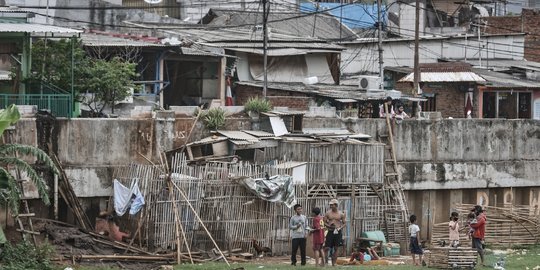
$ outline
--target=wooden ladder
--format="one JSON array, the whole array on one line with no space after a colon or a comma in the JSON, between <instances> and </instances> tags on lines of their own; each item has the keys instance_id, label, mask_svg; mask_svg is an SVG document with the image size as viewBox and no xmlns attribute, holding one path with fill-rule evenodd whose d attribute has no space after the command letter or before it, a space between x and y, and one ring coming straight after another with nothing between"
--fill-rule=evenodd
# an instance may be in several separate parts
<instances>
[{"instance_id":1,"label":"wooden ladder","mask_svg":"<svg viewBox=\"0 0 540 270\"><path fill-rule=\"evenodd\" d=\"M35 213L31 213L29 209L28 202L28 198L26 198L22 197L21 199L22 209L24 212L17 215L13 215L19 227L16 231L21 232L22 236L24 240L28 241L28 235L30 235L35 246L37 244L36 237L36 235L38 235L41 233L34 231L34 228L32 220L33 219L31 218L35 216ZM26 218L26 222L28 225L29 229L26 229L24 225L23 218ZM23 193L23 197L24 195L24 191L22 188L22 183L21 185L21 190Z\"/></svg>"},{"instance_id":2,"label":"wooden ladder","mask_svg":"<svg viewBox=\"0 0 540 270\"><path fill-rule=\"evenodd\" d=\"M32 219L35 215L35 213L31 213L28 202L29 198L25 196L25 191L23 183L27 181L22 179L21 174L19 169L16 169L16 174L17 184L21 193L20 201L22 206L20 211L24 211L16 215L12 215L19 227L16 231L21 232L22 236L24 240L28 241L28 235L30 235L35 246L37 243L35 236L40 234L39 232L35 232ZM13 143L13 129L8 129L9 139L9 143ZM29 229L26 229L24 225L23 218L25 218L28 225Z\"/></svg>"},{"instance_id":3,"label":"wooden ladder","mask_svg":"<svg viewBox=\"0 0 540 270\"><path fill-rule=\"evenodd\" d=\"M384 180L385 194L383 200L386 206L396 206L395 210L402 210L406 220L408 217L408 208L405 196L401 182L401 176L398 171L398 166L395 152L395 148L393 136L392 122L391 122L388 105L385 102L384 107L386 113L386 120L387 134L379 134L379 141L385 144L385 163L384 161L385 176Z\"/></svg>"}]
</instances>

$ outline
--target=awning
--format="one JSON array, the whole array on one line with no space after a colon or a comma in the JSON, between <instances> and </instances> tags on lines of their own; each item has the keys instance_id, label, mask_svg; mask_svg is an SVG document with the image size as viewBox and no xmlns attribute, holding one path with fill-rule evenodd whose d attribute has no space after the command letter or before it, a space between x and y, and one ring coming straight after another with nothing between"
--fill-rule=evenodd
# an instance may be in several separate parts
<instances>
[{"instance_id":1,"label":"awning","mask_svg":"<svg viewBox=\"0 0 540 270\"><path fill-rule=\"evenodd\" d=\"M480 76L473 72L421 72L420 82L485 82L486 80ZM414 73L409 73L408 75L398 81L399 82L414 82Z\"/></svg>"}]
</instances>

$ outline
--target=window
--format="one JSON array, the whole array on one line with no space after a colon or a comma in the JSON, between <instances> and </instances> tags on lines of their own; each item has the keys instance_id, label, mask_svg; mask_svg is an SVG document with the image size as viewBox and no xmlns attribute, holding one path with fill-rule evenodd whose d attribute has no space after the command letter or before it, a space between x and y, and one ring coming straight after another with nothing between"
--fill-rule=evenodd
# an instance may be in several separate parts
<instances>
[{"instance_id":1,"label":"window","mask_svg":"<svg viewBox=\"0 0 540 270\"><path fill-rule=\"evenodd\" d=\"M504 91L497 92L484 92L483 95L482 109L483 113L483 118L527 119L531 118L531 98L532 96L530 92Z\"/></svg>"},{"instance_id":2,"label":"window","mask_svg":"<svg viewBox=\"0 0 540 270\"><path fill-rule=\"evenodd\" d=\"M427 101L421 103L422 111L424 111L431 112L436 111L436 94L430 93L425 93L424 92L423 97L427 99Z\"/></svg>"}]
</instances>

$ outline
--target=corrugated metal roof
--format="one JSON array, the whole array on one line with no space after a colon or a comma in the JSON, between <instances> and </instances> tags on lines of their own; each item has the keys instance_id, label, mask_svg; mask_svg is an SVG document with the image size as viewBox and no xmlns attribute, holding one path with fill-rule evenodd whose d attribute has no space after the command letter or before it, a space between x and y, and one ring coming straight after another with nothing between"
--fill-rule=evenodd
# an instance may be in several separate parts
<instances>
[{"instance_id":1,"label":"corrugated metal roof","mask_svg":"<svg viewBox=\"0 0 540 270\"><path fill-rule=\"evenodd\" d=\"M306 112L294 111L272 111L263 113L262 114L269 116L289 116L300 115L304 115L305 113Z\"/></svg>"},{"instance_id":2,"label":"corrugated metal roof","mask_svg":"<svg viewBox=\"0 0 540 270\"><path fill-rule=\"evenodd\" d=\"M95 34L91 33L85 33L81 35L82 41L85 46L94 47L169 47L159 43L150 42L146 42L141 40L135 40L127 38L123 38L106 35Z\"/></svg>"},{"instance_id":3,"label":"corrugated metal roof","mask_svg":"<svg viewBox=\"0 0 540 270\"><path fill-rule=\"evenodd\" d=\"M260 141L255 137L242 131L230 131L218 130L217 132L222 135L228 138L228 139L235 140L251 141L255 142Z\"/></svg>"},{"instance_id":4,"label":"corrugated metal roof","mask_svg":"<svg viewBox=\"0 0 540 270\"><path fill-rule=\"evenodd\" d=\"M540 82L526 79L522 78L517 78L511 75L499 72L483 69L472 69L477 73L487 80L481 84L488 86L492 88L540 88Z\"/></svg>"},{"instance_id":5,"label":"corrugated metal roof","mask_svg":"<svg viewBox=\"0 0 540 270\"><path fill-rule=\"evenodd\" d=\"M421 72L470 72L471 70L471 65L467 63L461 62L438 62L436 63L424 63L419 66Z\"/></svg>"},{"instance_id":6,"label":"corrugated metal roof","mask_svg":"<svg viewBox=\"0 0 540 270\"><path fill-rule=\"evenodd\" d=\"M304 134L324 135L351 135L354 133L352 133L346 129L336 128L305 128L302 130Z\"/></svg>"},{"instance_id":7,"label":"corrugated metal roof","mask_svg":"<svg viewBox=\"0 0 540 270\"><path fill-rule=\"evenodd\" d=\"M328 50L334 50L338 51L345 50L345 48L341 46L329 43L315 42L303 42L292 40L290 41L285 41L269 42L268 47L270 51L270 55L274 53L270 50L277 49L286 49L290 50L291 48L300 49L304 49L304 52L306 49L321 50L325 49ZM241 48L250 49L263 49L263 42L260 40L254 40L249 42L226 41L206 42L200 43L209 46L211 46L227 48L232 50ZM283 53L283 51L278 51L278 53Z\"/></svg>"},{"instance_id":8,"label":"corrugated metal roof","mask_svg":"<svg viewBox=\"0 0 540 270\"><path fill-rule=\"evenodd\" d=\"M243 130L243 132L247 133L256 137L274 137L274 134L272 133L267 132L263 131L251 130Z\"/></svg>"},{"instance_id":9,"label":"corrugated metal roof","mask_svg":"<svg viewBox=\"0 0 540 270\"><path fill-rule=\"evenodd\" d=\"M62 33L77 34L82 32L81 30L77 30L68 28L60 27L49 25L30 23L0 23L0 32L5 33Z\"/></svg>"},{"instance_id":10,"label":"corrugated metal roof","mask_svg":"<svg viewBox=\"0 0 540 270\"><path fill-rule=\"evenodd\" d=\"M327 40L352 40L358 37L351 29L340 23L340 21L333 16L325 13L311 14L296 12L270 12L268 16L268 27L272 34L277 33L287 34L294 36L315 37ZM211 9L208 13L202 20L203 23L212 26L245 26L262 25L263 21L263 12L220 9Z\"/></svg>"},{"instance_id":11,"label":"corrugated metal roof","mask_svg":"<svg viewBox=\"0 0 540 270\"><path fill-rule=\"evenodd\" d=\"M256 143L256 141L252 141L240 140L232 140L231 138L230 142L236 145L251 145L255 143Z\"/></svg>"},{"instance_id":12,"label":"corrugated metal roof","mask_svg":"<svg viewBox=\"0 0 540 270\"><path fill-rule=\"evenodd\" d=\"M219 53L212 52L206 51L199 49L194 48L182 47L181 50L183 55L203 56L210 56L214 57L219 56L219 57L223 56L224 52L223 50ZM215 49L217 48L213 48L211 49Z\"/></svg>"},{"instance_id":13,"label":"corrugated metal roof","mask_svg":"<svg viewBox=\"0 0 540 270\"><path fill-rule=\"evenodd\" d=\"M277 56L298 55L302 55L310 53L321 53L336 52L335 48L330 49L312 48L300 48L302 49L294 48L284 48L280 49L271 49L267 51L268 56ZM264 54L264 50L255 48L241 48L227 47L227 49L234 51L251 53L258 54Z\"/></svg>"},{"instance_id":14,"label":"corrugated metal roof","mask_svg":"<svg viewBox=\"0 0 540 270\"><path fill-rule=\"evenodd\" d=\"M358 100L383 100L389 95L389 91L373 91L367 92L361 89L357 86L343 85L317 84L311 85L306 85L302 83L284 83L268 82L268 89L269 89L302 93L308 96L320 96L332 98L348 98ZM262 88L264 83L257 81L240 81L235 84ZM402 94L399 99L407 100L409 97Z\"/></svg>"},{"instance_id":15,"label":"corrugated metal roof","mask_svg":"<svg viewBox=\"0 0 540 270\"><path fill-rule=\"evenodd\" d=\"M473 72L421 72L420 81L423 82L484 82L485 79ZM414 82L414 73L411 73L398 81L400 82Z\"/></svg>"},{"instance_id":16,"label":"corrugated metal roof","mask_svg":"<svg viewBox=\"0 0 540 270\"><path fill-rule=\"evenodd\" d=\"M219 136L213 137L215 136L209 136L197 141L192 142L186 145L189 145L187 146L195 145L206 144L218 142L222 141L227 140L227 137Z\"/></svg>"}]
</instances>

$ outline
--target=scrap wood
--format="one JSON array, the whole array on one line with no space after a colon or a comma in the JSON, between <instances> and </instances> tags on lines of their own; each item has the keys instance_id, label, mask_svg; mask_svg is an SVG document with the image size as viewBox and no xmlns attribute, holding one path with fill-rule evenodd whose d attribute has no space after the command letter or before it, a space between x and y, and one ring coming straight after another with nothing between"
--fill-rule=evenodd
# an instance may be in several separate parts
<instances>
[{"instance_id":1,"label":"scrap wood","mask_svg":"<svg viewBox=\"0 0 540 270\"><path fill-rule=\"evenodd\" d=\"M113 261L117 260L136 261L173 261L172 257L152 256L129 255L73 255L74 258L78 260L92 260Z\"/></svg>"},{"instance_id":2,"label":"scrap wood","mask_svg":"<svg viewBox=\"0 0 540 270\"><path fill-rule=\"evenodd\" d=\"M125 243L117 241L111 241L106 237L97 233L93 232L87 232L92 236L94 236L94 240L97 242L111 246L120 249L126 249L126 248L132 251L133 251L149 255L156 255L138 248L132 247L127 247L129 246Z\"/></svg>"},{"instance_id":3,"label":"scrap wood","mask_svg":"<svg viewBox=\"0 0 540 270\"><path fill-rule=\"evenodd\" d=\"M93 227L80 202L77 197L69 180L56 154L52 153L51 152L50 156L52 160L55 164L59 171L61 175L58 187L59 192L64 199L69 208L71 209L77 220L80 226L84 229L92 231Z\"/></svg>"}]
</instances>

